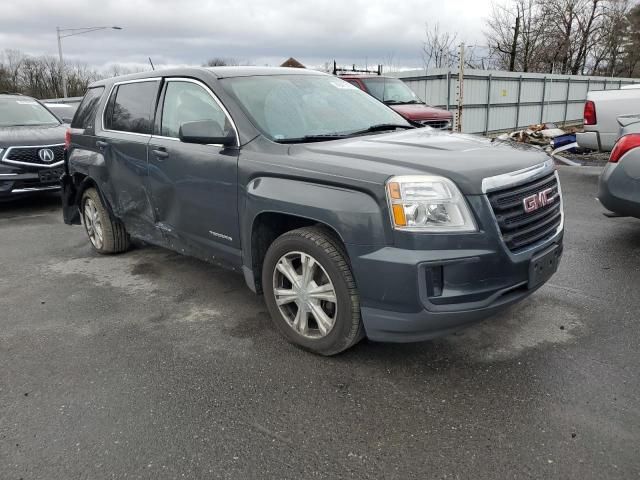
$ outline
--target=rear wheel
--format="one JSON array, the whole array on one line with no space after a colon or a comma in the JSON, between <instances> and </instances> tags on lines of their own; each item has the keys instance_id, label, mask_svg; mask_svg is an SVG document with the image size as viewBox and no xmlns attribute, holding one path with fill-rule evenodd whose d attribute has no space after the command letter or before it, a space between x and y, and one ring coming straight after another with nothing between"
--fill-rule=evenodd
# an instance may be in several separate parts
<instances>
[{"instance_id":1,"label":"rear wheel","mask_svg":"<svg viewBox=\"0 0 640 480\"><path fill-rule=\"evenodd\" d=\"M319 227L310 227L287 232L274 241L267 252L263 266L262 281L267 305L276 326L289 341L306 349L324 355L332 355L348 349L364 337L364 331L360 315L359 297L346 253L341 243L329 232Z\"/></svg>"},{"instance_id":2,"label":"rear wheel","mask_svg":"<svg viewBox=\"0 0 640 480\"><path fill-rule=\"evenodd\" d=\"M98 253L105 254L119 253L128 250L130 243L130 239L122 222L112 217L106 209L96 189L90 188L85 191L82 198L81 207L83 223L91 244Z\"/></svg>"}]
</instances>

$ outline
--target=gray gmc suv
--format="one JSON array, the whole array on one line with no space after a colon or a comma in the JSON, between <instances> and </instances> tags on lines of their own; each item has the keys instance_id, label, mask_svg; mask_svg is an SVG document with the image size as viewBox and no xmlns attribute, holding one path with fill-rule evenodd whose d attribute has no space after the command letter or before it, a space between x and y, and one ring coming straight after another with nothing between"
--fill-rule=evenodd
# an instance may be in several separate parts
<instances>
[{"instance_id":1,"label":"gray gmc suv","mask_svg":"<svg viewBox=\"0 0 640 480\"><path fill-rule=\"evenodd\" d=\"M155 71L92 83L74 118L66 156L66 172L62 180L65 223L84 225L93 248L103 254L126 252L133 237L242 272L250 290L263 294L275 325L288 340L317 354L332 355L349 348L365 336L376 341L421 341L449 333L500 311L534 292L556 271L562 250L563 210L559 180L551 159L538 150L517 149L481 138L413 127L394 111L340 78L302 69L247 67L216 67Z\"/></svg>"}]
</instances>

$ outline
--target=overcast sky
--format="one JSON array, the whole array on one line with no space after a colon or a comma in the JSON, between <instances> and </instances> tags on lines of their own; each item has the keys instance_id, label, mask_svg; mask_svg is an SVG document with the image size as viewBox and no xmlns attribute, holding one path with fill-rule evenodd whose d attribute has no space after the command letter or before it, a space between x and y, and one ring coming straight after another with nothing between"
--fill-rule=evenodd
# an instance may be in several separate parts
<instances>
[{"instance_id":1,"label":"overcast sky","mask_svg":"<svg viewBox=\"0 0 640 480\"><path fill-rule=\"evenodd\" d=\"M291 55L307 65L319 66L335 58L341 63L388 63L391 56L398 67L421 67L420 50L426 22L440 22L441 29L458 32L460 39L468 43L481 43L484 18L491 0L159 0L4 0L0 20L0 49L13 48L35 55L57 55L56 26L64 28L110 25L123 26L121 31L109 30L63 39L63 49L66 61L79 61L101 68L111 63L130 65L144 65L149 55L156 65L200 64L212 57L231 57L254 65L279 64Z\"/></svg>"}]
</instances>

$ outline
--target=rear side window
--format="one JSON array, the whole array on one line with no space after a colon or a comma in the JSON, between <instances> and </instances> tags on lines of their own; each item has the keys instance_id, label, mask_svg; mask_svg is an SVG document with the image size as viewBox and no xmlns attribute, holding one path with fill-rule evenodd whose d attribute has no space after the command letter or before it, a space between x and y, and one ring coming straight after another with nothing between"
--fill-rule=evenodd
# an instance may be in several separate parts
<instances>
[{"instance_id":1,"label":"rear side window","mask_svg":"<svg viewBox=\"0 0 640 480\"><path fill-rule=\"evenodd\" d=\"M100 100L104 91L104 87L96 87L88 90L78 108L73 118L71 125L72 128L80 128L82 129L93 128L95 116Z\"/></svg>"},{"instance_id":2,"label":"rear side window","mask_svg":"<svg viewBox=\"0 0 640 480\"><path fill-rule=\"evenodd\" d=\"M109 130L113 130L132 133L151 134L152 128L153 112L155 107L158 85L158 81L154 81L138 82L118 85L113 91L105 115L105 128Z\"/></svg>"}]
</instances>

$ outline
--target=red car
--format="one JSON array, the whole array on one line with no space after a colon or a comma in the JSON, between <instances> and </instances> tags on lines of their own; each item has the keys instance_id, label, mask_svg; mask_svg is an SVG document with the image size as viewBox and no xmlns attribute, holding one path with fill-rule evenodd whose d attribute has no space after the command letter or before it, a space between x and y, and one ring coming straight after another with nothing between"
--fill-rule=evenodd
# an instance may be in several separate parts
<instances>
[{"instance_id":1,"label":"red car","mask_svg":"<svg viewBox=\"0 0 640 480\"><path fill-rule=\"evenodd\" d=\"M411 89L403 82L396 78L382 76L346 74L339 77L356 86L384 103L408 120L438 129L451 130L453 121L453 116L451 112L424 104Z\"/></svg>"}]
</instances>

